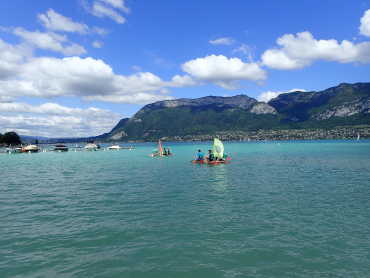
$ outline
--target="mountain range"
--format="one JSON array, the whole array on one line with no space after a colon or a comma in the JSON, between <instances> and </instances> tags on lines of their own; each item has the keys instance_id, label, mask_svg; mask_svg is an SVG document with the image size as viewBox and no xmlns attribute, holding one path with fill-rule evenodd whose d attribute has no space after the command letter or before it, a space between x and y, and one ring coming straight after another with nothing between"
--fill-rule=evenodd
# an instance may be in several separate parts
<instances>
[{"instance_id":1,"label":"mountain range","mask_svg":"<svg viewBox=\"0 0 370 278\"><path fill-rule=\"evenodd\" d=\"M150 141L165 137L201 135L211 135L220 132L229 132L267 130L322 128L331 128L347 126L370 125L370 83L361 83L351 84L343 83L335 87L316 92L294 92L281 94L267 103L261 102L246 95L238 95L230 97L209 96L195 99L181 99L161 101L146 105L132 117L123 119L108 133L93 138L104 141L125 140L139 140Z\"/></svg>"}]
</instances>

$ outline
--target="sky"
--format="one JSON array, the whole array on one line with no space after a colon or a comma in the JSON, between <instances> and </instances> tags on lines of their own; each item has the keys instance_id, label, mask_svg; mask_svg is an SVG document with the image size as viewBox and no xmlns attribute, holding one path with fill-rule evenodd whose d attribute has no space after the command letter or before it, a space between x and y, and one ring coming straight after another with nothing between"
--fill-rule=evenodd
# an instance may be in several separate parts
<instances>
[{"instance_id":1,"label":"sky","mask_svg":"<svg viewBox=\"0 0 370 278\"><path fill-rule=\"evenodd\" d=\"M64 1L46 0L7 0L0 2L0 133L15 131L23 135L54 137L70 137L93 136L109 132L120 119L134 115L143 105L162 100L180 98L196 98L210 95L221 96L246 95L266 102L282 93L297 91L318 91L343 83L370 82L370 0L289 0L285 1L263 0L256 1L232 0L145 1L141 0L68 0Z\"/></svg>"}]
</instances>

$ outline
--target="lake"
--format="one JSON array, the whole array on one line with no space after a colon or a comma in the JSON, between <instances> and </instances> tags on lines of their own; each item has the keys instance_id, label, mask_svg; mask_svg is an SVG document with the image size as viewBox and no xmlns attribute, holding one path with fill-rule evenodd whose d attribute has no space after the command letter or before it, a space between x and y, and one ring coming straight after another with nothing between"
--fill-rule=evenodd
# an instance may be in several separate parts
<instances>
[{"instance_id":1,"label":"lake","mask_svg":"<svg viewBox=\"0 0 370 278\"><path fill-rule=\"evenodd\" d=\"M138 144L135 150L26 154L0 155L1 178L0 185L0 277L195 277L208 278L226 277L370 277L370 140L348 141L268 142L225 143L226 152L233 158L230 164L213 166L190 164L198 148L206 152L211 143L167 143L175 155L167 158L152 158L148 156L156 144Z\"/></svg>"}]
</instances>

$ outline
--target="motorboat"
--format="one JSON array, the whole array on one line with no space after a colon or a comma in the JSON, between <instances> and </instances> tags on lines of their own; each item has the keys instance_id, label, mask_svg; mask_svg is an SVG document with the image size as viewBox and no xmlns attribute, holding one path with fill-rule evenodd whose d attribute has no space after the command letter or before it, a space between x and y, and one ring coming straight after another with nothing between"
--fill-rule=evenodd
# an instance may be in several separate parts
<instances>
[{"instance_id":1,"label":"motorboat","mask_svg":"<svg viewBox=\"0 0 370 278\"><path fill-rule=\"evenodd\" d=\"M118 145L113 145L109 147L108 146L108 150L118 150L122 149L122 147Z\"/></svg>"},{"instance_id":2,"label":"motorboat","mask_svg":"<svg viewBox=\"0 0 370 278\"><path fill-rule=\"evenodd\" d=\"M96 144L92 143L89 143L85 145L84 149L90 151L97 151L99 148L100 147Z\"/></svg>"},{"instance_id":3,"label":"motorboat","mask_svg":"<svg viewBox=\"0 0 370 278\"><path fill-rule=\"evenodd\" d=\"M37 145L30 145L23 147L21 151L21 152L30 153L34 153L39 152L40 149L39 148Z\"/></svg>"},{"instance_id":4,"label":"motorboat","mask_svg":"<svg viewBox=\"0 0 370 278\"><path fill-rule=\"evenodd\" d=\"M54 149L53 150L53 151L62 152L67 152L69 149L66 145L61 144L55 145Z\"/></svg>"}]
</instances>

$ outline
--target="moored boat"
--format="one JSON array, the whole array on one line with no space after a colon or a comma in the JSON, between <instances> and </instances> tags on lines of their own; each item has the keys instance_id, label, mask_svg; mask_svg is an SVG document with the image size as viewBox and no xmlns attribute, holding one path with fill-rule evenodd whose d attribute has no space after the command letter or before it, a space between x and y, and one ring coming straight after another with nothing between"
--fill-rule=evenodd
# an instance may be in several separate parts
<instances>
[{"instance_id":1,"label":"moored boat","mask_svg":"<svg viewBox=\"0 0 370 278\"><path fill-rule=\"evenodd\" d=\"M39 152L40 149L39 148L37 145L30 145L23 147L21 151L22 152L30 153L34 153Z\"/></svg>"},{"instance_id":2,"label":"moored boat","mask_svg":"<svg viewBox=\"0 0 370 278\"><path fill-rule=\"evenodd\" d=\"M108 150L118 150L122 149L122 147L118 145L113 145L109 147L108 146Z\"/></svg>"},{"instance_id":3,"label":"moored boat","mask_svg":"<svg viewBox=\"0 0 370 278\"><path fill-rule=\"evenodd\" d=\"M53 150L53 151L62 152L67 152L69 149L66 145L61 144L55 145L54 149Z\"/></svg>"},{"instance_id":4,"label":"moored boat","mask_svg":"<svg viewBox=\"0 0 370 278\"><path fill-rule=\"evenodd\" d=\"M97 144L91 143L89 143L85 145L84 149L90 151L95 151L99 149L99 146Z\"/></svg>"}]
</instances>

